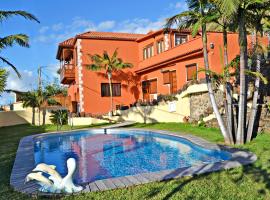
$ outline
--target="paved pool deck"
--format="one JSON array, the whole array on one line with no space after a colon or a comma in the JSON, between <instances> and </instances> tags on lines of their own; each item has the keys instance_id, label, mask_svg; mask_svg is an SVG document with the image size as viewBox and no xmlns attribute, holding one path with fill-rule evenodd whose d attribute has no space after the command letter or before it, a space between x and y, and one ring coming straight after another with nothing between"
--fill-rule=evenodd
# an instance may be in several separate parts
<instances>
[{"instance_id":1,"label":"paved pool deck","mask_svg":"<svg viewBox=\"0 0 270 200\"><path fill-rule=\"evenodd\" d=\"M231 159L229 160L213 163L181 168L170 170L166 170L155 172L144 173L114 178L99 180L85 184L82 193L84 192L101 191L113 189L122 188L158 181L162 181L180 178L186 176L191 176L238 167L244 165L251 164L257 160L257 156L250 152L243 150L222 145L211 143L201 138L195 136L174 132L148 129L121 128L117 129L107 129L106 133L109 134L119 130L142 131L153 132L161 134L171 135L183 138L202 147L213 150L222 150L231 153ZM39 196L58 196L62 194L53 194L43 193L39 191L39 185L33 181L33 182L24 183L25 181L25 177L35 168L34 153L34 138L41 136L49 135L58 133L60 132L50 132L52 133L47 133L28 136L21 139L18 148L10 179L10 186L16 191L24 193L34 197ZM70 133L69 131L61 131L61 134ZM96 130L100 131L100 129L87 129L90 130ZM80 131L82 130L73 130L72 132Z\"/></svg>"}]
</instances>

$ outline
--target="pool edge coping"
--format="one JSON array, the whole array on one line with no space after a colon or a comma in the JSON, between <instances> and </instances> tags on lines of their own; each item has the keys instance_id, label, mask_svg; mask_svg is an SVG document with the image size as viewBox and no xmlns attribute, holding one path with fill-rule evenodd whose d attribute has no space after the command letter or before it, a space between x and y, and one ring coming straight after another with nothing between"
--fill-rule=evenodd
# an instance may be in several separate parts
<instances>
[{"instance_id":1,"label":"pool edge coping","mask_svg":"<svg viewBox=\"0 0 270 200\"><path fill-rule=\"evenodd\" d=\"M206 149L227 151L232 155L230 160L187 167L170 170L164 170L156 172L151 172L125 176L121 177L104 179L85 184L82 192L75 194L85 193L83 192L101 191L129 187L147 183L163 181L180 178L186 176L191 176L228 169L234 168L253 163L257 160L257 156L253 153L246 150L236 148L223 145L215 144L197 136L170 131L140 128L119 128L115 129L107 129L108 134L121 130L154 132L161 134L174 136L186 139L187 140ZM70 130L72 131L51 132L32 135L21 138L16 154L16 156L10 177L10 186L16 191L24 193L33 196L60 196L64 194L55 194L43 193L38 191L39 186L36 182L31 182L24 184L25 176L33 170L34 166L34 146L33 142L36 137L56 134L62 134L72 132L92 130L104 130L101 128L86 128L88 129Z\"/></svg>"}]
</instances>

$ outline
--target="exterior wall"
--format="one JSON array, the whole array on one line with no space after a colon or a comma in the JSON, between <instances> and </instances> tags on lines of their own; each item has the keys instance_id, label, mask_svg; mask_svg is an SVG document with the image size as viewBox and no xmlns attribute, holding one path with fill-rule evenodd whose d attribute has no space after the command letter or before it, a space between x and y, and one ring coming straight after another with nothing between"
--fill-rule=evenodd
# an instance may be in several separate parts
<instances>
[{"instance_id":1,"label":"exterior wall","mask_svg":"<svg viewBox=\"0 0 270 200\"><path fill-rule=\"evenodd\" d=\"M198 68L199 69L204 67L204 64L202 55L197 55L199 56L194 56L181 61L170 64L172 66L165 66L157 68L148 72L143 73L141 76L141 81L146 80L150 80L156 78L157 78L157 90L158 94L169 94L170 92L170 86L167 84L163 84L163 75L162 71L171 70L176 70L177 82L177 90L181 89L184 84L187 83L186 70L186 66L192 64L196 63ZM198 73L198 79L204 78L204 74L202 73ZM140 99L142 99L142 95L141 93Z\"/></svg>"},{"instance_id":2,"label":"exterior wall","mask_svg":"<svg viewBox=\"0 0 270 200\"><path fill-rule=\"evenodd\" d=\"M73 118L69 120L68 121L69 125L77 126L90 125L95 124L99 124L108 123L108 121L94 118L88 117L76 117L74 118Z\"/></svg>"},{"instance_id":3,"label":"exterior wall","mask_svg":"<svg viewBox=\"0 0 270 200\"><path fill-rule=\"evenodd\" d=\"M186 66L192 64L197 64L198 69L204 68L204 61L202 51L203 46L201 38L199 35L194 38L188 33L188 42L175 46L174 32L166 34L162 32L154 32L148 34L145 38L134 41L111 39L102 39L76 38L76 42L73 50L74 54L72 62L75 61L75 82L69 86L68 92L71 97L71 101L75 101L79 102L79 112L98 114L103 114L109 112L111 108L110 101L110 97L101 97L101 83L109 83L104 71L94 72L86 69L86 65L92 62L87 54L102 54L105 49L111 56L115 49L118 49L118 55L125 62L129 62L135 66L131 69L127 69L113 74L112 83L121 83L121 97L113 97L114 110L116 105L129 105L140 99L143 99L141 83L145 80L157 79L157 94L167 94L171 91L169 85L163 85L163 75L162 71L169 70L176 70L177 82L177 90L181 89L183 85L187 82L186 77ZM214 32L208 32L208 48L210 69L220 73L224 64L220 61L224 59L220 56L220 49L223 55L223 37L222 33ZM239 54L238 38L238 34L234 33L228 33L228 57L230 61ZM154 55L147 59L143 60L143 48L153 43ZM164 42L165 51L157 55L157 41L163 38ZM202 71L197 78L202 79L205 77ZM248 42L249 46L251 45L252 37L248 36ZM262 42L267 43L267 38L265 37ZM212 43L215 48L210 48Z\"/></svg>"},{"instance_id":4,"label":"exterior wall","mask_svg":"<svg viewBox=\"0 0 270 200\"><path fill-rule=\"evenodd\" d=\"M224 60L223 51L223 37L222 33L208 33L208 40L209 58L209 62L210 68L216 72L221 72L222 68L223 65L222 60ZM229 62L235 58L239 53L240 51L238 43L238 34L233 33L229 33L231 34L228 34L228 58ZM214 44L214 49L211 49L210 46L211 43ZM222 56L221 58L220 52L221 50Z\"/></svg>"},{"instance_id":5,"label":"exterior wall","mask_svg":"<svg viewBox=\"0 0 270 200\"><path fill-rule=\"evenodd\" d=\"M25 110L9 111L4 112L0 112L0 127L17 125L21 124L25 124L32 123L32 108L26 108ZM47 124L51 124L50 117L50 113L48 112L47 111L45 123ZM38 111L36 108L35 119L35 123L37 126L39 122L38 119ZM40 116L41 124L42 122L42 117L43 119L42 112Z\"/></svg>"},{"instance_id":6,"label":"exterior wall","mask_svg":"<svg viewBox=\"0 0 270 200\"><path fill-rule=\"evenodd\" d=\"M16 102L12 104L12 110L14 111L21 110L25 110L24 106L23 108L23 103L21 102Z\"/></svg>"},{"instance_id":7,"label":"exterior wall","mask_svg":"<svg viewBox=\"0 0 270 200\"><path fill-rule=\"evenodd\" d=\"M86 68L86 64L90 64L90 59L88 54L102 54L105 49L111 56L117 47L118 49L118 56L123 59L124 62L128 62L133 64L133 68L123 70L117 73L113 73L112 80L113 83L122 83L121 88L121 97L113 97L114 108L115 110L115 105L128 105L135 102L139 97L140 92L138 89L140 82L140 77L133 72L136 70L138 63L138 47L136 42L132 41L101 40L83 39L82 42L82 47L81 51L82 55L82 64L83 62L82 72L83 76L82 77L83 99L84 103L83 104L84 112L88 113L103 114L109 112L111 108L110 101L110 97L101 97L101 83L108 83L108 79L105 72L106 71L94 72Z\"/></svg>"},{"instance_id":8,"label":"exterior wall","mask_svg":"<svg viewBox=\"0 0 270 200\"><path fill-rule=\"evenodd\" d=\"M120 121L124 120L129 121L134 121L142 123L168 122L184 122L184 118L191 116L193 111L191 103L191 98L199 94L208 94L207 84L197 84L189 86L185 91L175 96L179 99L176 101L172 102L175 106L175 110L171 110L170 106L171 102L165 103L161 103L156 106L145 106L133 107L127 110L121 111L117 111L120 116L116 116L112 119Z\"/></svg>"},{"instance_id":9,"label":"exterior wall","mask_svg":"<svg viewBox=\"0 0 270 200\"><path fill-rule=\"evenodd\" d=\"M147 123L168 122L184 122L184 117L190 116L189 97L180 97L179 96L178 101L173 102L175 105L176 110L172 112L169 107L169 103L164 103L157 106L145 106L133 107L127 110L123 111L118 111L119 116L117 116L113 117L114 120L119 121L125 120L126 121L134 121L140 123Z\"/></svg>"}]
</instances>

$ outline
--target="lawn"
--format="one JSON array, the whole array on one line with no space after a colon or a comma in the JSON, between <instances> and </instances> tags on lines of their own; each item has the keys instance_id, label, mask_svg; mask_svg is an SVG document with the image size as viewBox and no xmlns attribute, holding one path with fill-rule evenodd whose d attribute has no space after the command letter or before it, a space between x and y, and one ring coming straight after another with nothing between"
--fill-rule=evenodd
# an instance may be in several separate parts
<instances>
[{"instance_id":1,"label":"lawn","mask_svg":"<svg viewBox=\"0 0 270 200\"><path fill-rule=\"evenodd\" d=\"M192 177L188 177L180 179L163 182L158 182L122 189L100 192L87 193L82 195L65 197L61 199L74 199L78 200L99 199L105 200L110 199L195 199L248 199L252 200L257 199L270 199L270 134L261 134L249 144L242 147L256 153L258 160L252 165L224 171ZM27 125L21 125L12 127L0 128L0 199L7 199L11 200L20 199L30 199L29 197L13 191L9 186L9 178L16 153L17 148L20 138L28 135L51 131L55 131L56 127L51 125L43 127L39 127ZM213 142L222 143L222 138L218 129L198 127L187 124L169 123L147 125L138 124L133 127L138 127L173 131L192 134L206 139ZM68 130L70 128L65 125L64 129Z\"/></svg>"}]
</instances>

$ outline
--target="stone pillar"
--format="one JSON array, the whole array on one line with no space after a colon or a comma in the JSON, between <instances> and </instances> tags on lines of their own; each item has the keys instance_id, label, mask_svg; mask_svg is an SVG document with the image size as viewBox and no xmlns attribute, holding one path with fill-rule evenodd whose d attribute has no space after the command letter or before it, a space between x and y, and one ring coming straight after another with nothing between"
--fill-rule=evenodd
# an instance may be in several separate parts
<instances>
[{"instance_id":1,"label":"stone pillar","mask_svg":"<svg viewBox=\"0 0 270 200\"><path fill-rule=\"evenodd\" d=\"M79 90L80 112L84 112L84 97L83 88L84 90L83 85L83 76L82 69L83 71L82 65L82 61L81 44L81 39L77 39L77 45L76 43L77 49L77 60L78 76L78 86Z\"/></svg>"},{"instance_id":2,"label":"stone pillar","mask_svg":"<svg viewBox=\"0 0 270 200\"><path fill-rule=\"evenodd\" d=\"M165 51L169 49L170 41L169 36L171 36L167 33L165 33L164 36L164 49Z\"/></svg>"}]
</instances>

